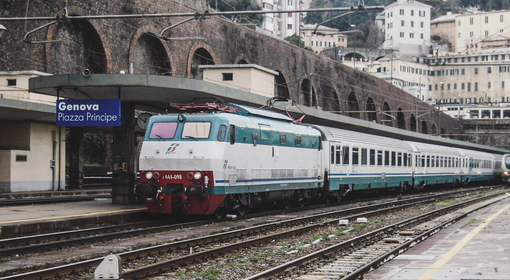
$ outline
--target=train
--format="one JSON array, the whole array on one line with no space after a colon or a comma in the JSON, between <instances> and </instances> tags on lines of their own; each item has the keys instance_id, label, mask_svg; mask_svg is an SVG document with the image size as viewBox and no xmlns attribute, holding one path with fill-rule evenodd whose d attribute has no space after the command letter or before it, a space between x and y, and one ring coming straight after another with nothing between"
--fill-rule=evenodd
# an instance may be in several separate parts
<instances>
[{"instance_id":1,"label":"train","mask_svg":"<svg viewBox=\"0 0 510 280\"><path fill-rule=\"evenodd\" d=\"M510 185L510 154L505 154L502 156L501 165L501 174L503 182L504 182L508 185Z\"/></svg>"},{"instance_id":2,"label":"train","mask_svg":"<svg viewBox=\"0 0 510 280\"><path fill-rule=\"evenodd\" d=\"M315 201L337 201L350 193L389 190L400 192L411 190L419 190L427 186L442 184L463 185L470 182L485 182L497 180L501 171L502 155L460 148L402 140L332 127L302 124L288 115L267 110L234 104L222 105L214 103L205 103L200 105L180 106L181 112L150 117L140 153L139 162L140 183L136 187L137 195L142 196L150 212L177 215L214 215L219 218L229 213L243 214L260 203L279 203L286 208L296 205L302 206Z\"/></svg>"}]
</instances>

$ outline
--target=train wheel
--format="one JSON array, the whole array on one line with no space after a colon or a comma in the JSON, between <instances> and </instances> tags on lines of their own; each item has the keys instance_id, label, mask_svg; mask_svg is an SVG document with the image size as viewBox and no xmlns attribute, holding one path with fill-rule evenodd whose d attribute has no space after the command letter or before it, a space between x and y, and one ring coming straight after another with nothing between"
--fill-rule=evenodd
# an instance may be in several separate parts
<instances>
[{"instance_id":1,"label":"train wheel","mask_svg":"<svg viewBox=\"0 0 510 280\"><path fill-rule=\"evenodd\" d=\"M224 207L220 207L218 208L217 208L213 215L218 219L219 219L223 218L226 212L226 209Z\"/></svg>"},{"instance_id":2,"label":"train wheel","mask_svg":"<svg viewBox=\"0 0 510 280\"><path fill-rule=\"evenodd\" d=\"M291 208L291 200L284 200L283 203L284 208L287 209Z\"/></svg>"},{"instance_id":3,"label":"train wheel","mask_svg":"<svg viewBox=\"0 0 510 280\"><path fill-rule=\"evenodd\" d=\"M237 213L239 216L243 216L249 208L247 206L241 205L237 208Z\"/></svg>"},{"instance_id":4,"label":"train wheel","mask_svg":"<svg viewBox=\"0 0 510 280\"><path fill-rule=\"evenodd\" d=\"M302 198L304 199L300 199L298 202L298 204L300 207L304 207L307 203L306 199Z\"/></svg>"}]
</instances>

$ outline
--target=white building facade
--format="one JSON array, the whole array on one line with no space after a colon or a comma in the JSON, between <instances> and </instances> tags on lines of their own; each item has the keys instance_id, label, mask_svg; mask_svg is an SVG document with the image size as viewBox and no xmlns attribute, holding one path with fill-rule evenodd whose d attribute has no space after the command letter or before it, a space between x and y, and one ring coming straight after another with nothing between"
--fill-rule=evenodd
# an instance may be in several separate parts
<instances>
[{"instance_id":1,"label":"white building facade","mask_svg":"<svg viewBox=\"0 0 510 280\"><path fill-rule=\"evenodd\" d=\"M262 31L270 35L283 39L295 34L300 35L300 28L301 18L299 13L291 12L287 13L267 13L263 15ZM300 0L258 0L259 3L264 11L282 11L286 10L291 11L300 9Z\"/></svg>"},{"instance_id":2,"label":"white building facade","mask_svg":"<svg viewBox=\"0 0 510 280\"><path fill-rule=\"evenodd\" d=\"M430 41L430 16L431 6L412 0L399 0L396 2L386 7L384 12L385 34L385 40L383 46L384 49L396 50L402 53L417 55L425 55L429 53Z\"/></svg>"}]
</instances>

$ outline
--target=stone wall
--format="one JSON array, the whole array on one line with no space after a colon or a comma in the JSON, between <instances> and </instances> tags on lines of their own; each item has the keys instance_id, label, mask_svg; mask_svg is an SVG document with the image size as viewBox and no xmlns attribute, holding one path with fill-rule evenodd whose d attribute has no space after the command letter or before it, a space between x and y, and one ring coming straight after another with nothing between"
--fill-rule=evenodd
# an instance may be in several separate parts
<instances>
[{"instance_id":1,"label":"stone wall","mask_svg":"<svg viewBox=\"0 0 510 280\"><path fill-rule=\"evenodd\" d=\"M427 134L442 132L460 136L455 138L462 139L462 128L459 122L445 115L434 112L430 106L384 81L342 65L330 59L291 45L284 41L274 38L219 17L197 18L171 29L164 34L169 40L158 38L164 28L190 18L190 16L124 19L85 19L58 22L30 35L28 39L34 41L59 41L45 44L27 44L22 41L27 32L44 24L49 21L29 21L1 22L8 29L0 40L0 71L35 70L56 74L78 73L88 68L94 73L112 73L127 72L164 75L194 78L202 78L197 65L204 64L222 64L253 63L280 72L277 81L278 95L287 96L303 105L313 106L366 120L384 121L388 125L422 132L426 126ZM69 0L68 15L101 15L183 13L204 12L205 0L158 0L83 0L77 1ZM26 1L1 1L0 6L4 17L19 17L54 16L62 13L63 1L51 0ZM373 101L375 112L370 116L366 111L369 98ZM410 124L415 119L415 125Z\"/></svg>"}]
</instances>

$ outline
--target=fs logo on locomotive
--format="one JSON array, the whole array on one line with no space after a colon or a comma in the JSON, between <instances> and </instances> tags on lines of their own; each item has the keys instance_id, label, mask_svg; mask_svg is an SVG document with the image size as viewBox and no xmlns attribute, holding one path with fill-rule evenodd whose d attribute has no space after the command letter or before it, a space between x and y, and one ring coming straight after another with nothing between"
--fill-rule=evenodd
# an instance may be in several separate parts
<instances>
[{"instance_id":1,"label":"fs logo on locomotive","mask_svg":"<svg viewBox=\"0 0 510 280\"><path fill-rule=\"evenodd\" d=\"M175 154L175 151L180 144L176 143L172 143L169 147L166 153L164 154Z\"/></svg>"}]
</instances>

